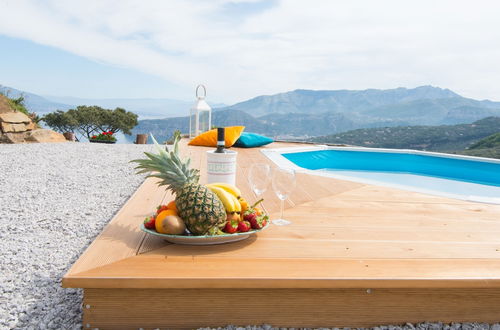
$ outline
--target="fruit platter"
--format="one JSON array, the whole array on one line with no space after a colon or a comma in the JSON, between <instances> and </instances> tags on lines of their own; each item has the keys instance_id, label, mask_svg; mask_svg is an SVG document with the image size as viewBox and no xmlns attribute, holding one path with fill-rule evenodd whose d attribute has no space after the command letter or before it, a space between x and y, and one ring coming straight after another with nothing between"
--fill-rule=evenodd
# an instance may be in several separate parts
<instances>
[{"instance_id":1,"label":"fruit platter","mask_svg":"<svg viewBox=\"0 0 500 330\"><path fill-rule=\"evenodd\" d=\"M140 226L141 230L149 234L158 236L172 243L182 244L203 245L219 244L239 241L247 238L252 234L265 229L269 224L268 217L258 205L263 201L262 199L250 205L236 186L226 183L212 183L204 185L199 183L199 170L190 168L190 158L184 160L179 157L178 146L181 136L175 135L174 148L170 153L166 151L152 138L158 150L158 154L145 152L147 158L134 160L137 164L138 173L148 173L147 177L154 177L159 179L158 185L165 187L175 195L175 199L164 205L160 205L152 215L147 217Z\"/></svg>"}]
</instances>

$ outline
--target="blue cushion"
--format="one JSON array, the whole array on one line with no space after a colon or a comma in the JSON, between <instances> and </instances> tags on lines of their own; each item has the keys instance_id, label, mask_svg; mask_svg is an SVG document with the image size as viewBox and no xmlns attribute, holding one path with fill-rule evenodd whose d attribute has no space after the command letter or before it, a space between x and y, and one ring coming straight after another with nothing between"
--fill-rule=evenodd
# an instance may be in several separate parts
<instances>
[{"instance_id":1,"label":"blue cushion","mask_svg":"<svg viewBox=\"0 0 500 330\"><path fill-rule=\"evenodd\" d=\"M274 140L265 136L253 133L243 132L237 141L236 141L234 145L235 147L248 148L257 147L269 144L270 143L274 142Z\"/></svg>"}]
</instances>

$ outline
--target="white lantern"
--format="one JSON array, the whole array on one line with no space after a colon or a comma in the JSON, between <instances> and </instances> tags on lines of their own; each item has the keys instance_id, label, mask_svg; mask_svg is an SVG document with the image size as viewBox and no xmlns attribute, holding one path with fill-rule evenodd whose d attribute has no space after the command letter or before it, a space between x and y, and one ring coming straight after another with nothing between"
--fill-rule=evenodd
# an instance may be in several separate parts
<instances>
[{"instance_id":1,"label":"white lantern","mask_svg":"<svg viewBox=\"0 0 500 330\"><path fill-rule=\"evenodd\" d=\"M196 94L197 100L195 104L190 111L190 125L189 134L190 140L198 135L211 129L211 108L205 100L206 94L206 89L204 85L198 85L196 89ZM203 90L203 95L201 96L197 93L201 87Z\"/></svg>"}]
</instances>

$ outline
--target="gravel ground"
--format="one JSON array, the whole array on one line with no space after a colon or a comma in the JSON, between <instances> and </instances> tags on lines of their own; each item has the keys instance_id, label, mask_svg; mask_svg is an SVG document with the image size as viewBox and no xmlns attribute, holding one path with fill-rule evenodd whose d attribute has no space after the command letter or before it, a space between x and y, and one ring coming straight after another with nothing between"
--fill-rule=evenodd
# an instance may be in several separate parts
<instances>
[{"instance_id":1,"label":"gravel ground","mask_svg":"<svg viewBox=\"0 0 500 330\"><path fill-rule=\"evenodd\" d=\"M483 323L457 323L447 324L426 322L428 323L411 324L386 326L373 327L367 329L377 330L474 330L500 330L500 324L495 324L491 325ZM230 326L222 328L201 328L197 330L300 330L313 330L312 328L277 328L267 325L261 326L248 326L244 327ZM350 328L313 328L316 330L350 330ZM352 328L355 329L366 329L368 328Z\"/></svg>"},{"instance_id":2,"label":"gravel ground","mask_svg":"<svg viewBox=\"0 0 500 330\"><path fill-rule=\"evenodd\" d=\"M78 143L0 145L0 329L81 329L81 307L82 291L61 288L60 280L67 270L142 182L144 178L135 174L130 160L143 157L143 151L151 150L152 145L114 145Z\"/></svg>"},{"instance_id":3,"label":"gravel ground","mask_svg":"<svg viewBox=\"0 0 500 330\"><path fill-rule=\"evenodd\" d=\"M142 182L144 178L134 174L133 165L128 162L132 159L142 158L143 152L151 150L151 145L108 145L81 143L0 145L0 329L81 329L81 304L82 294L81 290L61 288L60 280L67 270ZM500 324L493 325L472 323L462 324L421 323L373 328L379 330L427 329L434 330L485 329L500 330ZM230 326L219 330L278 330L269 325L240 327Z\"/></svg>"}]
</instances>

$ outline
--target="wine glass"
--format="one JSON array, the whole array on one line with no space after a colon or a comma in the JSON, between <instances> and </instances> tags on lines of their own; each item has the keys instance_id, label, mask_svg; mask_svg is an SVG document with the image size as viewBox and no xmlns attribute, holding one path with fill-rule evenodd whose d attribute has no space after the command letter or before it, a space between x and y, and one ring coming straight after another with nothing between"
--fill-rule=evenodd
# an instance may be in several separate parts
<instances>
[{"instance_id":1,"label":"wine glass","mask_svg":"<svg viewBox=\"0 0 500 330\"><path fill-rule=\"evenodd\" d=\"M281 210L279 219L272 220L272 223L276 225L287 225L291 224L291 221L284 219L283 215L284 211L284 203L287 198L291 192L295 188L296 182L296 178L294 169L286 169L278 168L274 170L272 181L272 186L274 191L277 196L281 201Z\"/></svg>"},{"instance_id":2,"label":"wine glass","mask_svg":"<svg viewBox=\"0 0 500 330\"><path fill-rule=\"evenodd\" d=\"M249 169L248 180L251 188L258 197L266 191L269 184L271 180L271 169L268 164L260 163L253 163Z\"/></svg>"}]
</instances>

